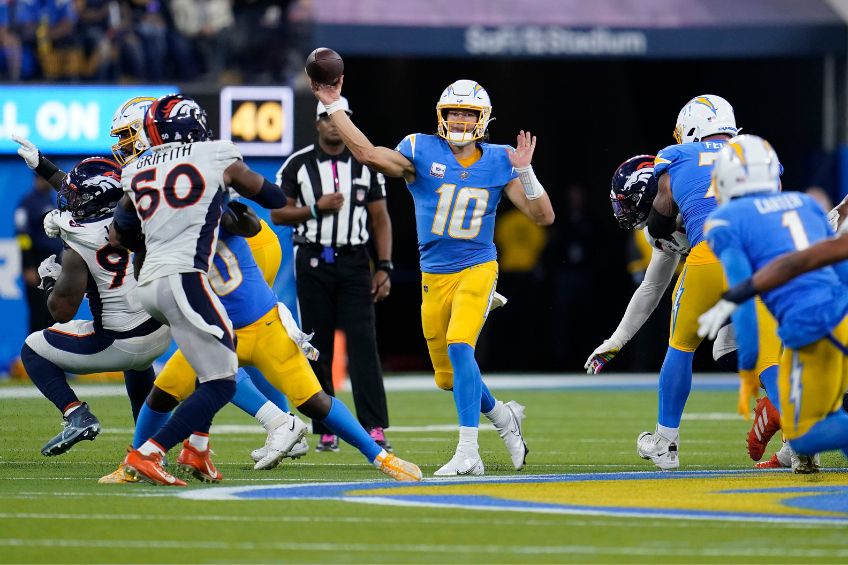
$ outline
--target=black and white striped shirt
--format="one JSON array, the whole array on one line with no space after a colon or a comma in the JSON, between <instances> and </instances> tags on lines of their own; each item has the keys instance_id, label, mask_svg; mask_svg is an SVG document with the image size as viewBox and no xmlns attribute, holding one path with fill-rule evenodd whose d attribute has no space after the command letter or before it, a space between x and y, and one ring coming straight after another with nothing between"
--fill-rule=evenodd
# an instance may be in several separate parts
<instances>
[{"instance_id":1,"label":"black and white striped shirt","mask_svg":"<svg viewBox=\"0 0 848 565\"><path fill-rule=\"evenodd\" d=\"M367 203L386 198L384 175L375 172L355 160L347 147L340 155L328 155L317 145L310 145L290 155L277 173L276 181L288 197L295 199L299 207L311 207L322 195L340 191L345 198L342 208L335 214L324 214L315 219L311 218L296 228L296 234L312 243L333 247L364 244L368 241L367 220Z\"/></svg>"}]
</instances>

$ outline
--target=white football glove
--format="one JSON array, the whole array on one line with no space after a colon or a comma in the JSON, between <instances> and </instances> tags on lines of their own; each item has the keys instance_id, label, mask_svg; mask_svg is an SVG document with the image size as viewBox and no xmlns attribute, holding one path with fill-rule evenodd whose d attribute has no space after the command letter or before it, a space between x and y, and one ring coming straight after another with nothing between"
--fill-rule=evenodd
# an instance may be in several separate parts
<instances>
[{"instance_id":1,"label":"white football glove","mask_svg":"<svg viewBox=\"0 0 848 565\"><path fill-rule=\"evenodd\" d=\"M27 139L13 134L11 139L21 146L17 149L17 153L22 157L30 169L35 169L39 162L39 150L34 144Z\"/></svg>"},{"instance_id":2,"label":"white football glove","mask_svg":"<svg viewBox=\"0 0 848 565\"><path fill-rule=\"evenodd\" d=\"M584 365L584 367L587 371L587 374L598 374L608 362L612 360L620 351L623 346L616 343L609 339L607 339L597 348L591 354Z\"/></svg>"},{"instance_id":3,"label":"white football glove","mask_svg":"<svg viewBox=\"0 0 848 565\"><path fill-rule=\"evenodd\" d=\"M57 238L60 234L60 227L57 220L61 214L61 210L55 209L49 212L44 216L43 223L44 231L47 236L51 238Z\"/></svg>"},{"instance_id":4,"label":"white football glove","mask_svg":"<svg viewBox=\"0 0 848 565\"><path fill-rule=\"evenodd\" d=\"M833 208L827 215L827 219L830 225L835 233L838 229L839 220L840 216L838 208Z\"/></svg>"},{"instance_id":5,"label":"white football glove","mask_svg":"<svg viewBox=\"0 0 848 565\"><path fill-rule=\"evenodd\" d=\"M491 311L500 307L505 306L508 301L507 297L500 294L496 291L494 291L493 294L488 311L491 312Z\"/></svg>"},{"instance_id":6,"label":"white football glove","mask_svg":"<svg viewBox=\"0 0 848 565\"><path fill-rule=\"evenodd\" d=\"M731 315L739 306L734 303L721 298L713 307L698 318L699 325L698 336L712 340L716 337L720 329Z\"/></svg>"},{"instance_id":7,"label":"white football glove","mask_svg":"<svg viewBox=\"0 0 848 565\"><path fill-rule=\"evenodd\" d=\"M58 279L62 270L62 266L56 262L56 255L54 254L44 260L38 267L38 273L41 279L40 285L36 288L43 289L44 280L47 278Z\"/></svg>"},{"instance_id":8,"label":"white football glove","mask_svg":"<svg viewBox=\"0 0 848 565\"><path fill-rule=\"evenodd\" d=\"M669 238L655 239L646 228L643 230L646 239L651 246L663 251L673 253L684 256L688 254L691 248L688 238L685 233L678 229Z\"/></svg>"}]
</instances>

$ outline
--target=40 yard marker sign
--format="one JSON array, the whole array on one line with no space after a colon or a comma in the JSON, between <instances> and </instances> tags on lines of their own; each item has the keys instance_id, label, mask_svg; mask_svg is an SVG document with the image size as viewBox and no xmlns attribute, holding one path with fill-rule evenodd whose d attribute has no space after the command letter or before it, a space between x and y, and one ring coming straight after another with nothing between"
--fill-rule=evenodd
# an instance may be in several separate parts
<instances>
[{"instance_id":1,"label":"40 yard marker sign","mask_svg":"<svg viewBox=\"0 0 848 565\"><path fill-rule=\"evenodd\" d=\"M265 499L330 500L382 505L436 507L558 514L680 519L785 522L848 525L848 474L844 470L800 477L787 472L759 472L720 471L667 473L651 472L491 477L470 479L426 480L422 483L339 483L264 485L197 489L177 493L181 498L199 500L250 500Z\"/></svg>"}]
</instances>

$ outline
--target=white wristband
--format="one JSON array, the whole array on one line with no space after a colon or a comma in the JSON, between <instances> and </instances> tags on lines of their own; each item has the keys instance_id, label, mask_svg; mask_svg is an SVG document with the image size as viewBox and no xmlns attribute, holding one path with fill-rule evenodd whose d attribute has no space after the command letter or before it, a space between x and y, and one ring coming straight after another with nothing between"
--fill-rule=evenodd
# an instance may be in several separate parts
<instances>
[{"instance_id":1,"label":"white wristband","mask_svg":"<svg viewBox=\"0 0 848 565\"><path fill-rule=\"evenodd\" d=\"M529 200L534 200L540 198L545 192L543 187L537 179L531 165L524 167L516 167L515 170L525 192L526 198Z\"/></svg>"},{"instance_id":2,"label":"white wristband","mask_svg":"<svg viewBox=\"0 0 848 565\"><path fill-rule=\"evenodd\" d=\"M326 112L328 116L338 111L342 111L343 109L340 99L335 101L328 105L324 105Z\"/></svg>"}]
</instances>

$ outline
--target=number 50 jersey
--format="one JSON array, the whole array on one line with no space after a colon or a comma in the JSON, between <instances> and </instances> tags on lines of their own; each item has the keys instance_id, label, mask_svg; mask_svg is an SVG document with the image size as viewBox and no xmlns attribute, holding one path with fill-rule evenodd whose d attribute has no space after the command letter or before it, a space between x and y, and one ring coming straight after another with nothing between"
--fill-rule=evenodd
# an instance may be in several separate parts
<instances>
[{"instance_id":1,"label":"number 50 jersey","mask_svg":"<svg viewBox=\"0 0 848 565\"><path fill-rule=\"evenodd\" d=\"M407 184L414 200L421 270L427 273L455 273L472 266L495 260L498 254L493 242L495 215L504 188L516 175L510 162L506 146L483 143L477 146L482 150L481 158L468 167L463 167L454 156L447 142L438 136L421 134L412 134L403 139L396 149L415 165L415 181Z\"/></svg>"},{"instance_id":2,"label":"number 50 jersey","mask_svg":"<svg viewBox=\"0 0 848 565\"><path fill-rule=\"evenodd\" d=\"M225 189L222 172L242 156L232 143L227 141L206 141L186 144L173 143L157 146L147 151L122 170L122 186L132 198L145 235L146 256L139 278L140 286L159 277L194 271L208 273L215 248Z\"/></svg>"}]
</instances>

